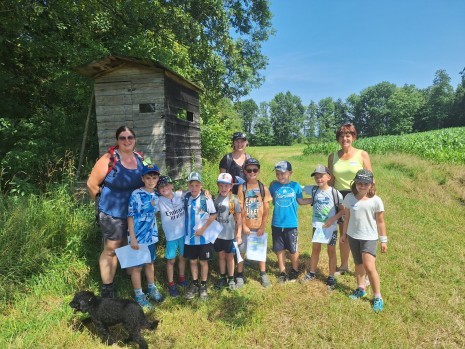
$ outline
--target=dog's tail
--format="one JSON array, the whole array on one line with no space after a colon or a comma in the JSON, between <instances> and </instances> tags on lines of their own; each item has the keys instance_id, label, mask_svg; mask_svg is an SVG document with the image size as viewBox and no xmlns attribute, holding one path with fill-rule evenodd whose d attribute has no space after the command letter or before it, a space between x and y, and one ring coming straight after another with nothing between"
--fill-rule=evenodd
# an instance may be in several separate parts
<instances>
[{"instance_id":1,"label":"dog's tail","mask_svg":"<svg viewBox=\"0 0 465 349\"><path fill-rule=\"evenodd\" d=\"M156 320L152 322L150 321L146 321L145 327L150 330L154 330L158 327L159 321L160 320Z\"/></svg>"}]
</instances>

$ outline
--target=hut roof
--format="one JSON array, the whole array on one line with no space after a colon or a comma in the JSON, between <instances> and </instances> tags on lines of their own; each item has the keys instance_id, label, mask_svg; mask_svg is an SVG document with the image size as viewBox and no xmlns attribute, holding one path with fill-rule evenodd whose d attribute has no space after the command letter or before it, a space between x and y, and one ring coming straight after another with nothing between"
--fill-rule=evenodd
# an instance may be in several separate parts
<instances>
[{"instance_id":1,"label":"hut roof","mask_svg":"<svg viewBox=\"0 0 465 349\"><path fill-rule=\"evenodd\" d=\"M109 72L113 71L129 63L131 63L148 67L161 69L170 77L181 82L197 92L201 92L202 88L193 82L186 79L182 76L158 61L147 59L143 59L125 56L114 55L110 55L76 67L73 70L82 75L94 79Z\"/></svg>"}]
</instances>

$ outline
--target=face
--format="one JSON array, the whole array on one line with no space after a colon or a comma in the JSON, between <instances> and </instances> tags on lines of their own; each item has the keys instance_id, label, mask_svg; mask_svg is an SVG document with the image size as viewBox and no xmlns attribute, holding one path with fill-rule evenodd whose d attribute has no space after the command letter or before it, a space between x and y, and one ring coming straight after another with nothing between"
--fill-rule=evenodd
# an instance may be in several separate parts
<instances>
[{"instance_id":1,"label":"face","mask_svg":"<svg viewBox=\"0 0 465 349\"><path fill-rule=\"evenodd\" d=\"M372 184L370 183L365 183L356 181L355 183L357 191L359 194L364 195L368 193L372 186Z\"/></svg>"},{"instance_id":2,"label":"face","mask_svg":"<svg viewBox=\"0 0 465 349\"><path fill-rule=\"evenodd\" d=\"M247 179L256 179L260 170L258 166L254 165L249 165L244 169L244 173L246 174Z\"/></svg>"},{"instance_id":3,"label":"face","mask_svg":"<svg viewBox=\"0 0 465 349\"><path fill-rule=\"evenodd\" d=\"M325 174L317 173L314 176L315 182L319 187L324 186L327 184L330 179L331 178L329 174L323 173Z\"/></svg>"},{"instance_id":4,"label":"face","mask_svg":"<svg viewBox=\"0 0 465 349\"><path fill-rule=\"evenodd\" d=\"M142 176L142 180L145 186L145 188L153 190L156 186L158 182L159 176L160 175L154 172L153 173L149 173Z\"/></svg>"},{"instance_id":5,"label":"face","mask_svg":"<svg viewBox=\"0 0 465 349\"><path fill-rule=\"evenodd\" d=\"M234 150L240 151L244 151L247 145L247 140L243 139L237 139L233 142L233 146Z\"/></svg>"},{"instance_id":6,"label":"face","mask_svg":"<svg viewBox=\"0 0 465 349\"><path fill-rule=\"evenodd\" d=\"M352 134L347 132L345 133L343 133L340 135L338 140L342 148L343 147L347 147L351 146L354 140L354 138Z\"/></svg>"},{"instance_id":7,"label":"face","mask_svg":"<svg viewBox=\"0 0 465 349\"><path fill-rule=\"evenodd\" d=\"M284 184L286 184L290 182L290 177L292 173L292 171L281 172L281 171L276 170L276 177L279 183Z\"/></svg>"},{"instance_id":8,"label":"face","mask_svg":"<svg viewBox=\"0 0 465 349\"><path fill-rule=\"evenodd\" d=\"M200 194L202 187L202 183L201 183L197 181L192 181L188 182L188 188L194 198L198 196Z\"/></svg>"},{"instance_id":9,"label":"face","mask_svg":"<svg viewBox=\"0 0 465 349\"><path fill-rule=\"evenodd\" d=\"M171 196L173 192L173 185L169 183L162 185L158 187L158 191L162 196L167 197L171 197Z\"/></svg>"},{"instance_id":10,"label":"face","mask_svg":"<svg viewBox=\"0 0 465 349\"><path fill-rule=\"evenodd\" d=\"M223 196L227 196L229 192L230 192L232 188L232 184L221 183L217 183L218 187L218 189L219 193Z\"/></svg>"},{"instance_id":11,"label":"face","mask_svg":"<svg viewBox=\"0 0 465 349\"><path fill-rule=\"evenodd\" d=\"M134 136L130 131L126 130L118 134L118 138L117 142L120 149L128 150L132 151L134 149L136 141Z\"/></svg>"}]
</instances>

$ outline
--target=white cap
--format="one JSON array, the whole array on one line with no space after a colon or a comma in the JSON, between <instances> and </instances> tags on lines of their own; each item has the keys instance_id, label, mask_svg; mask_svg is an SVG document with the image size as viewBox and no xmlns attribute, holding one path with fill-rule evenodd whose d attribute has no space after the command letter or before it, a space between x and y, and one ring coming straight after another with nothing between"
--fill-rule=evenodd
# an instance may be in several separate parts
<instances>
[{"instance_id":1,"label":"white cap","mask_svg":"<svg viewBox=\"0 0 465 349\"><path fill-rule=\"evenodd\" d=\"M217 183L232 184L233 180L231 175L228 173L222 173L218 176Z\"/></svg>"}]
</instances>

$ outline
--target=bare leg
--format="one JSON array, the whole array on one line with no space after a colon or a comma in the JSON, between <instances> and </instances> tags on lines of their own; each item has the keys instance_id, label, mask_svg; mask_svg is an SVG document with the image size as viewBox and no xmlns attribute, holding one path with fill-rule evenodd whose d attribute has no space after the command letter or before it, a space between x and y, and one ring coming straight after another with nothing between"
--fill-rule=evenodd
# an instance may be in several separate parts
<instances>
[{"instance_id":1,"label":"bare leg","mask_svg":"<svg viewBox=\"0 0 465 349\"><path fill-rule=\"evenodd\" d=\"M327 250L329 262L329 274L330 276L334 276L336 270L337 262L336 248L337 247L328 245Z\"/></svg>"},{"instance_id":2,"label":"bare leg","mask_svg":"<svg viewBox=\"0 0 465 349\"><path fill-rule=\"evenodd\" d=\"M229 277L233 277L234 275L234 266L235 268L234 254L232 253L227 253L226 256L226 263Z\"/></svg>"},{"instance_id":3,"label":"bare leg","mask_svg":"<svg viewBox=\"0 0 465 349\"><path fill-rule=\"evenodd\" d=\"M194 280L198 280L199 272L198 264L198 260L196 259L191 259L190 262L190 268L193 281Z\"/></svg>"},{"instance_id":4,"label":"bare leg","mask_svg":"<svg viewBox=\"0 0 465 349\"><path fill-rule=\"evenodd\" d=\"M226 273L226 256L225 251L220 251L218 255L219 270L221 275L227 274Z\"/></svg>"},{"instance_id":5,"label":"bare leg","mask_svg":"<svg viewBox=\"0 0 465 349\"><path fill-rule=\"evenodd\" d=\"M167 269L167 278L169 283L173 282L174 278L174 270L175 258L167 260L166 271Z\"/></svg>"},{"instance_id":6,"label":"bare leg","mask_svg":"<svg viewBox=\"0 0 465 349\"><path fill-rule=\"evenodd\" d=\"M104 245L104 249L101 254L99 259L99 263L101 278L103 284L109 284L113 282L116 273L118 262L116 255L114 250L122 245L124 241L122 240L110 240L106 239Z\"/></svg>"},{"instance_id":7,"label":"bare leg","mask_svg":"<svg viewBox=\"0 0 465 349\"><path fill-rule=\"evenodd\" d=\"M376 262L376 257L368 253L362 253L363 266L368 276L372 289L374 295L381 295L380 286L380 280L379 275L376 269L375 260Z\"/></svg>"},{"instance_id":8,"label":"bare leg","mask_svg":"<svg viewBox=\"0 0 465 349\"><path fill-rule=\"evenodd\" d=\"M141 275L142 267L132 267L134 268L129 268L131 269L130 274L131 272L131 281L134 289L140 289L142 288L141 281Z\"/></svg>"},{"instance_id":9,"label":"bare leg","mask_svg":"<svg viewBox=\"0 0 465 349\"><path fill-rule=\"evenodd\" d=\"M208 261L206 260L200 260L201 274L201 281L203 282L205 281L206 283L208 276L208 268L209 270Z\"/></svg>"},{"instance_id":10,"label":"bare leg","mask_svg":"<svg viewBox=\"0 0 465 349\"><path fill-rule=\"evenodd\" d=\"M292 268L297 271L299 270L299 262L298 257L299 259L299 253L297 252L293 254L290 254L290 257Z\"/></svg>"},{"instance_id":11,"label":"bare leg","mask_svg":"<svg viewBox=\"0 0 465 349\"><path fill-rule=\"evenodd\" d=\"M318 264L320 252L321 250L321 244L319 243L313 243L312 246L312 253L310 261L310 272L315 273Z\"/></svg>"},{"instance_id":12,"label":"bare leg","mask_svg":"<svg viewBox=\"0 0 465 349\"><path fill-rule=\"evenodd\" d=\"M343 269L348 269L349 267L350 248L349 245L347 238L345 242L341 244L339 240L340 259L341 261L340 268ZM340 236L342 235L343 226L343 222L338 224L339 228Z\"/></svg>"},{"instance_id":13,"label":"bare leg","mask_svg":"<svg viewBox=\"0 0 465 349\"><path fill-rule=\"evenodd\" d=\"M276 254L277 255L279 271L282 273L286 271L285 266L285 250L279 250L281 251L277 251Z\"/></svg>"},{"instance_id":14,"label":"bare leg","mask_svg":"<svg viewBox=\"0 0 465 349\"><path fill-rule=\"evenodd\" d=\"M154 283L155 279L154 270L154 264L152 263L148 263L150 264L145 264L144 269L145 267L145 274L148 285Z\"/></svg>"}]
</instances>

